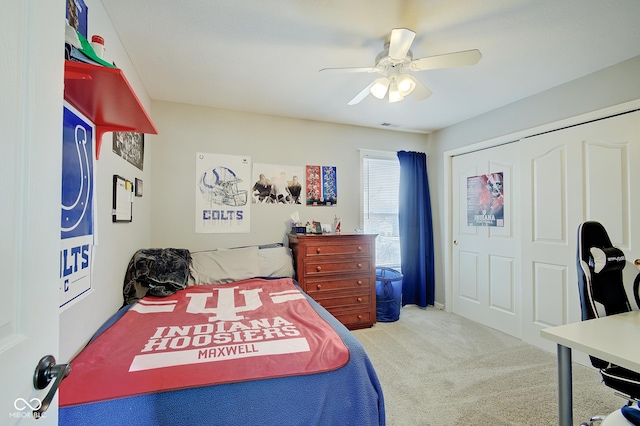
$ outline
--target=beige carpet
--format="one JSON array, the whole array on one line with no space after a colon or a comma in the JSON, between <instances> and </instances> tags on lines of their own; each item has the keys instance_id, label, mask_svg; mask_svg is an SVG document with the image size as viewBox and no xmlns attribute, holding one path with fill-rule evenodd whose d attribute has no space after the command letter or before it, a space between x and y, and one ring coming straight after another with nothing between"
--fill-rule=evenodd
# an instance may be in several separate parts
<instances>
[{"instance_id":1,"label":"beige carpet","mask_svg":"<svg viewBox=\"0 0 640 426\"><path fill-rule=\"evenodd\" d=\"M384 392L387 426L437 425L557 425L558 406L557 399L557 365L556 356L503 333L449 313L434 308L422 309L415 306L403 307L399 321L388 323L378 323L372 328L354 331L355 335L364 346L376 369ZM599 374L596 370L573 363L574 422L576 426L596 414L607 414L622 406L625 401L600 382Z\"/></svg>"}]
</instances>

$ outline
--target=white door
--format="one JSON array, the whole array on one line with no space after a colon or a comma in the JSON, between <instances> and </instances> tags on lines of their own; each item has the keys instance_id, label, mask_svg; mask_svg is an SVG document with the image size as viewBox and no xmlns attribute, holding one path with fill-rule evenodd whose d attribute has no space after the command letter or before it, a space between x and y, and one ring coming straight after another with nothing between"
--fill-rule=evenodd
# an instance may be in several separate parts
<instances>
[{"instance_id":1,"label":"white door","mask_svg":"<svg viewBox=\"0 0 640 426\"><path fill-rule=\"evenodd\" d=\"M454 179L453 193L453 292L452 309L455 313L520 338L521 330L520 288L516 277L520 268L517 254L519 247L518 224L512 219L517 216L518 194L517 188L519 179L516 165L518 161L518 144L511 144L454 157L452 171ZM498 226L476 226L468 224L467 209L469 193L475 191L467 187L468 179L492 173L502 173L504 202L504 222Z\"/></svg>"},{"instance_id":2,"label":"white door","mask_svg":"<svg viewBox=\"0 0 640 426\"><path fill-rule=\"evenodd\" d=\"M0 52L0 94L0 121L1 141L0 170L2 178L0 185L1 214L0 225L0 293L3 299L0 314L0 414L1 424L57 424L57 405L56 400L42 419L34 420L31 412L45 396L47 390L34 390L33 377L37 362L45 355L58 355L58 293L59 271L61 154L63 77L64 0L52 1L22 0L3 3L3 10L0 16L1 47Z\"/></svg>"},{"instance_id":3,"label":"white door","mask_svg":"<svg viewBox=\"0 0 640 426\"><path fill-rule=\"evenodd\" d=\"M640 177L640 112L634 112L525 139L521 142L522 174L532 178L523 183L521 191L522 255L522 271L523 305L523 341L555 351L555 344L540 338L540 330L547 327L579 321L581 317L577 281L576 253L578 224L586 220L599 221L604 225L614 245L624 251L628 261L625 270L625 280L630 288L637 271L632 261L640 256L640 227L635 224L640 200L635 190Z\"/></svg>"}]
</instances>

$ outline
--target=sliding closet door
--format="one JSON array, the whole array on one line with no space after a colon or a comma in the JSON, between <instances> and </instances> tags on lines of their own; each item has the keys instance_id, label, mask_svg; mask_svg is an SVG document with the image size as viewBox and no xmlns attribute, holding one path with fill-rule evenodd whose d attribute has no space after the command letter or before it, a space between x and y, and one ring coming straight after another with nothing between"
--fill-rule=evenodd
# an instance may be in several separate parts
<instances>
[{"instance_id":1,"label":"sliding closet door","mask_svg":"<svg viewBox=\"0 0 640 426\"><path fill-rule=\"evenodd\" d=\"M522 180L521 195L522 274L521 279L523 294L523 341L554 351L554 345L540 338L540 329L581 320L577 282L576 252L577 248L577 227L584 220L595 220L601 222L607 230L614 245L624 251L628 261L625 269L628 284L632 283L637 270L633 265L633 259L640 257L639 227L632 222L640 216L640 196L634 194L639 182L640 113L631 113L524 139L521 143L521 173L529 178Z\"/></svg>"},{"instance_id":2,"label":"sliding closet door","mask_svg":"<svg viewBox=\"0 0 640 426\"><path fill-rule=\"evenodd\" d=\"M520 286L518 280L520 266L518 256L520 241L518 223L514 219L518 214L518 175L517 164L519 160L519 144L511 144L459 156L453 158L452 172L454 177L453 216L453 312L520 338L521 330ZM493 174L501 174L503 185L503 209L495 226L475 225L476 221L481 222L483 218L473 219L474 213L491 215L491 208L480 208L478 212L469 210L469 204L480 205L485 201L480 200L482 189L475 186L481 176Z\"/></svg>"}]
</instances>

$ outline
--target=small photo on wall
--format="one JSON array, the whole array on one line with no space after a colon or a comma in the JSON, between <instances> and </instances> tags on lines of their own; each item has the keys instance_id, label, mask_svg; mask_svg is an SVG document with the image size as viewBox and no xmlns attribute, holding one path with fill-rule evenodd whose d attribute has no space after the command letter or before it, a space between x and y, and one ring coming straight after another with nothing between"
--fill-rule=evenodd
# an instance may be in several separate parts
<instances>
[{"instance_id":1,"label":"small photo on wall","mask_svg":"<svg viewBox=\"0 0 640 426\"><path fill-rule=\"evenodd\" d=\"M120 156L130 163L137 167L138 169L143 170L144 154L144 134L135 132L113 132L113 152Z\"/></svg>"}]
</instances>

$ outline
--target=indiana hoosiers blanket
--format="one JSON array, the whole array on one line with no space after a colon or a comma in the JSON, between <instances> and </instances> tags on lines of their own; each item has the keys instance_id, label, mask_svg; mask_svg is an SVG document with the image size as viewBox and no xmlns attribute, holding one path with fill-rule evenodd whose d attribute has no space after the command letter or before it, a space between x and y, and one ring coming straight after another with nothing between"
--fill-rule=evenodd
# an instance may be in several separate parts
<instances>
[{"instance_id":1,"label":"indiana hoosiers blanket","mask_svg":"<svg viewBox=\"0 0 640 426\"><path fill-rule=\"evenodd\" d=\"M72 372L60 385L59 405L66 406L155 392L241 381L317 373L333 370L343 366L349 361L349 352L339 336L317 313L290 279L267 280L253 279L222 285L191 286L165 298L147 296L140 300L112 326L99 336L71 361Z\"/></svg>"}]
</instances>

